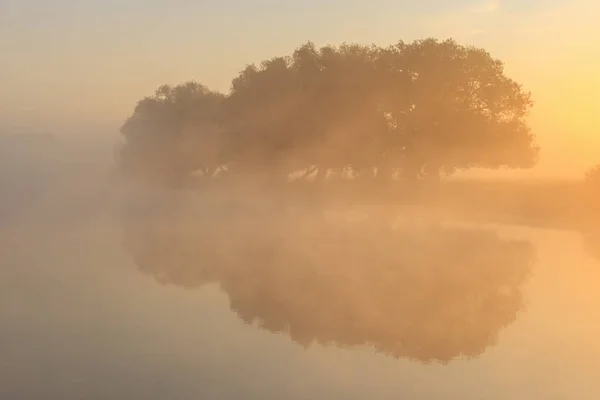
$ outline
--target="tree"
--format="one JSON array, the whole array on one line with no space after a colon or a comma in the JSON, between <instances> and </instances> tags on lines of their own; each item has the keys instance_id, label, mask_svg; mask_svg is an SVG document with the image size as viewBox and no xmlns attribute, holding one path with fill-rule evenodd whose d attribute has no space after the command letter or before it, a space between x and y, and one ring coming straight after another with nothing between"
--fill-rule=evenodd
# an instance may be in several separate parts
<instances>
[{"instance_id":1,"label":"tree","mask_svg":"<svg viewBox=\"0 0 600 400\"><path fill-rule=\"evenodd\" d=\"M600 261L600 171L600 165L596 165L588 170L585 175L585 186L584 205L583 209L584 213L584 221L579 228L583 237L584 243L584 247L588 253Z\"/></svg>"},{"instance_id":2,"label":"tree","mask_svg":"<svg viewBox=\"0 0 600 400\"><path fill-rule=\"evenodd\" d=\"M221 164L227 163L231 174L254 174L278 183L292 172L304 170L320 179L330 174L387 180L399 176L406 179L437 178L460 169L482 168L528 168L536 163L539 149L525 119L533 101L519 84L504 75L503 64L482 49L460 45L451 40L427 39L386 47L346 44L318 48L310 42L299 47L292 54L263 61L259 66L249 65L232 81L230 93L225 96L210 91L201 85L190 83L173 88L161 87L155 96L141 101L122 130L128 141L132 159L143 160L142 165L167 172L171 179L188 174L192 169L203 168L208 174Z\"/></svg>"},{"instance_id":3,"label":"tree","mask_svg":"<svg viewBox=\"0 0 600 400\"><path fill-rule=\"evenodd\" d=\"M595 188L600 189L600 165L590 168L587 172L586 170L585 179L586 183L591 187Z\"/></svg>"},{"instance_id":4,"label":"tree","mask_svg":"<svg viewBox=\"0 0 600 400\"><path fill-rule=\"evenodd\" d=\"M232 82L232 90L225 104L227 119L243 129L232 142L237 143L244 153L269 162L269 168L279 167L283 176L292 170L312 168L317 171L317 177L323 177L331 170L339 172L351 167L355 170L373 169L382 152L378 139L388 127L384 114L380 112L378 95L386 81L378 76L385 71L378 69L377 57L380 50L372 46L346 45L316 49L312 43L307 43L296 50L292 55L263 62L260 67L249 66Z\"/></svg>"},{"instance_id":5,"label":"tree","mask_svg":"<svg viewBox=\"0 0 600 400\"><path fill-rule=\"evenodd\" d=\"M585 175L585 202L586 224L589 225L593 233L591 236L598 237L598 226L600 226L600 165L590 168Z\"/></svg>"},{"instance_id":6,"label":"tree","mask_svg":"<svg viewBox=\"0 0 600 400\"><path fill-rule=\"evenodd\" d=\"M160 180L171 184L179 182L196 170L200 170L209 177L223 162L221 155L224 144L224 138L220 129L220 120L221 104L224 98L222 94L211 91L205 86L195 82L188 82L174 87L164 85L158 88L153 96L142 99L135 108L133 115L128 118L120 130L126 140L121 152L121 166L124 171L132 174Z\"/></svg>"},{"instance_id":7,"label":"tree","mask_svg":"<svg viewBox=\"0 0 600 400\"><path fill-rule=\"evenodd\" d=\"M223 112L230 141L229 153L235 165L236 172L241 173L258 170L269 171L274 175L278 175L282 169L280 164L284 161L283 154L297 145L294 141L293 123L291 119L297 117L301 99L296 92L297 88L286 58L281 57L261 62L260 69L253 65L247 66L232 83L231 92L224 104Z\"/></svg>"},{"instance_id":8,"label":"tree","mask_svg":"<svg viewBox=\"0 0 600 400\"><path fill-rule=\"evenodd\" d=\"M457 169L465 169L475 167L495 168L502 167L530 167L534 165L539 150L525 121L525 117L532 104L529 93L523 92L521 86L504 75L502 63L481 49L459 45L451 40L440 42L432 38L407 44L400 42L394 48L391 64L396 70L405 72L411 79L407 95L409 100L402 99L391 102L389 112L394 122L394 135L402 137L399 144L406 159L401 169L411 177L424 176L437 176L451 173Z\"/></svg>"},{"instance_id":9,"label":"tree","mask_svg":"<svg viewBox=\"0 0 600 400\"><path fill-rule=\"evenodd\" d=\"M532 104L530 97L518 84L504 75L502 63L481 49L459 45L451 40L440 42L432 38L407 44L401 42L387 49L352 44L318 49L309 43L297 49L292 55L263 62L260 68L251 65L235 79L228 99L238 111L232 114L238 126L254 127L246 130L244 144L250 142L267 154L276 159L294 158L300 164L318 164L320 170L350 167L357 172L378 170L378 175L390 176L397 172L412 178L448 174L460 168L533 167L539 151L525 118Z\"/></svg>"}]
</instances>

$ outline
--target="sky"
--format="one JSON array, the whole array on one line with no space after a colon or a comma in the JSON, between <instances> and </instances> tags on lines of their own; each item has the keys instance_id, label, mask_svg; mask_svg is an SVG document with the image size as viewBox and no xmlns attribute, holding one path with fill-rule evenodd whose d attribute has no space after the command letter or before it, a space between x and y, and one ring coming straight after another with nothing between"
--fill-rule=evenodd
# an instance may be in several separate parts
<instances>
[{"instance_id":1,"label":"sky","mask_svg":"<svg viewBox=\"0 0 600 400\"><path fill-rule=\"evenodd\" d=\"M189 80L197 80L216 90L227 92L231 79L247 64L288 53L309 40L319 45L353 42L382 45L428 37L453 38L462 44L470 44L485 48L495 57L505 62L507 74L531 92L536 103L529 118L542 150L539 165L530 171L511 172L512 175L535 177L579 177L590 166L600 161L600 2L593 0L343 0L212 0L0 0L0 132L34 132L117 135L120 126L141 97L152 94L160 84L176 84Z\"/></svg>"}]
</instances>

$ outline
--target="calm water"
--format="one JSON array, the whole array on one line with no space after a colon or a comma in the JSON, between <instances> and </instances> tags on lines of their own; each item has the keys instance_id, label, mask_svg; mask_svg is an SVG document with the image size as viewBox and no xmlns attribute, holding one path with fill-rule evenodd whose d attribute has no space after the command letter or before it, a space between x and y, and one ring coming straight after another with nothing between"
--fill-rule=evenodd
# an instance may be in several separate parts
<instances>
[{"instance_id":1,"label":"calm water","mask_svg":"<svg viewBox=\"0 0 600 400\"><path fill-rule=\"evenodd\" d=\"M180 241L199 237L200 231L182 233L180 223L167 235L142 224L127 230L115 207L102 206L89 195L47 198L2 226L0 240L0 399L427 399L600 399L600 290L600 264L585 252L580 235L574 233L494 226L500 240L488 249L497 253L488 260L485 251L475 251L477 271L451 258L457 254L441 254L434 259L447 258L448 270L419 255L423 273L397 272L357 263L344 275L309 272L301 261L285 270L275 262L245 270L238 258L219 270L202 264L193 244ZM518 259L522 247L502 247L505 240L518 240L535 251L535 262ZM367 275L371 286L361 285Z\"/></svg>"}]
</instances>

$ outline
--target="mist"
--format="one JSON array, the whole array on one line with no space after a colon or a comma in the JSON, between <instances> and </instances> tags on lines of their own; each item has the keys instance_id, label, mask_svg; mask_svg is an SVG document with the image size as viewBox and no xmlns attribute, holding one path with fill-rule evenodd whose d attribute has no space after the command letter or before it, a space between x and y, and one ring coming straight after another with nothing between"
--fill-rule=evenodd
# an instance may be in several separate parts
<instances>
[{"instance_id":1,"label":"mist","mask_svg":"<svg viewBox=\"0 0 600 400\"><path fill-rule=\"evenodd\" d=\"M600 170L593 166L579 179L514 180L466 179L473 170L523 172L535 167L543 150L528 119L534 96L505 72L503 63L485 50L448 40L425 39L382 46L351 44L319 47L308 41L287 54L244 67L231 81L231 90L220 92L194 81L158 86L154 93L141 93L119 134L8 134L0 137L0 340L0 395L4 398L190 399L195 398L456 398L582 398L600 394L595 374L600 367L598 292L600 277Z\"/></svg>"}]
</instances>

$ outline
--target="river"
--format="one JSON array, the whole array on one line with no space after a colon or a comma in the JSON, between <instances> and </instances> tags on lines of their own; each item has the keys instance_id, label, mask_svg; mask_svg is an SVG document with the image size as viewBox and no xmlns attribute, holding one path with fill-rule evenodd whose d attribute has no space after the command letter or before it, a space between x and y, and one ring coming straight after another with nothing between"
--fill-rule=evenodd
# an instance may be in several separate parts
<instances>
[{"instance_id":1,"label":"river","mask_svg":"<svg viewBox=\"0 0 600 400\"><path fill-rule=\"evenodd\" d=\"M98 201L99 193L107 193L97 187L87 195L47 198L3 224L0 233L0 398L8 399L422 399L600 399L600 290L600 263L585 252L579 233L504 226L484 226L498 236L486 236L476 250L425 257L418 253L411 255L428 267L415 276L409 264L400 274L388 268L354 263L347 273L325 269L308 271L298 258L288 270L274 263L245 268L239 258L225 269L212 269L215 254L203 261L194 251L194 243L181 244L178 239L197 238L200 232L178 233L179 225L165 237L139 224L127 233L114 201ZM520 262L520 247L511 244L513 240L534 250L535 259ZM343 243L327 254L342 257ZM346 264L362 256L353 249ZM466 259L478 268L463 267Z\"/></svg>"}]
</instances>

